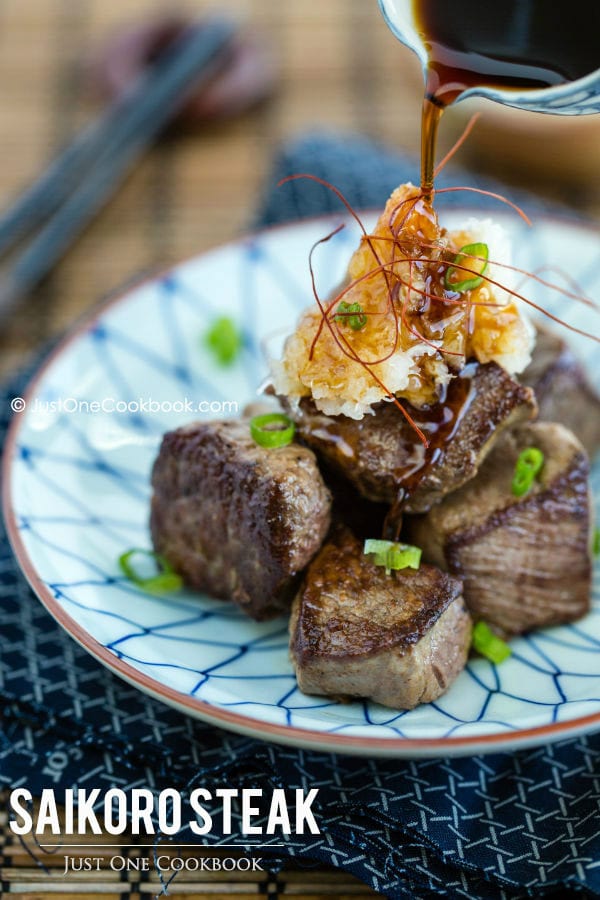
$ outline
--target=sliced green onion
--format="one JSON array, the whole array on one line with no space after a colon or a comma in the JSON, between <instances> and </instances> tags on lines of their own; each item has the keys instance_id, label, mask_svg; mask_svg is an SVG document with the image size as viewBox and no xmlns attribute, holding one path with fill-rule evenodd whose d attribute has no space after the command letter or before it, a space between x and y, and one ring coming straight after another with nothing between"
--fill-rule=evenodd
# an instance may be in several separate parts
<instances>
[{"instance_id":1,"label":"sliced green onion","mask_svg":"<svg viewBox=\"0 0 600 900\"><path fill-rule=\"evenodd\" d=\"M220 364L226 366L231 364L239 354L243 343L243 337L238 327L230 317L223 316L216 318L205 336L205 343Z\"/></svg>"},{"instance_id":2,"label":"sliced green onion","mask_svg":"<svg viewBox=\"0 0 600 900\"><path fill-rule=\"evenodd\" d=\"M477 652L495 664L501 663L511 656L512 652L508 644L494 633L485 622L480 621L475 624L472 633L472 645Z\"/></svg>"},{"instance_id":3,"label":"sliced green onion","mask_svg":"<svg viewBox=\"0 0 600 900\"><path fill-rule=\"evenodd\" d=\"M519 497L525 495L531 488L537 476L541 470L544 464L544 455L541 450L535 447L531 447L521 452L516 463L512 483L512 489L513 495Z\"/></svg>"},{"instance_id":4,"label":"sliced green onion","mask_svg":"<svg viewBox=\"0 0 600 900\"><path fill-rule=\"evenodd\" d=\"M444 281L446 288L455 292L462 293L479 287L483 281L482 277L486 270L488 265L489 249L486 243L474 243L463 246L454 260L452 265L446 270ZM459 269L455 266L461 266L472 270L473 274L465 272L463 268Z\"/></svg>"},{"instance_id":5,"label":"sliced green onion","mask_svg":"<svg viewBox=\"0 0 600 900\"><path fill-rule=\"evenodd\" d=\"M283 447L292 442L295 432L295 424L290 418L283 414L279 413L268 413L251 418L250 427L251 434L255 442L262 447L269 448L278 448Z\"/></svg>"},{"instance_id":6,"label":"sliced green onion","mask_svg":"<svg viewBox=\"0 0 600 900\"><path fill-rule=\"evenodd\" d=\"M593 554L596 556L600 555L600 528L596 527L594 531L592 549L593 547Z\"/></svg>"},{"instance_id":7,"label":"sliced green onion","mask_svg":"<svg viewBox=\"0 0 600 900\"><path fill-rule=\"evenodd\" d=\"M369 554L386 553L390 548L395 546L394 542L384 540L372 539L367 539L364 543L364 553Z\"/></svg>"},{"instance_id":8,"label":"sliced green onion","mask_svg":"<svg viewBox=\"0 0 600 900\"><path fill-rule=\"evenodd\" d=\"M372 556L375 565L384 567L387 575L393 570L401 570L406 568L419 569L422 552L420 548L410 545L375 539L366 539L364 545L364 554Z\"/></svg>"},{"instance_id":9,"label":"sliced green onion","mask_svg":"<svg viewBox=\"0 0 600 900\"><path fill-rule=\"evenodd\" d=\"M334 319L350 326L355 331L361 330L367 324L367 317L364 313L361 304L357 302L353 303L348 303L344 301L339 303Z\"/></svg>"},{"instance_id":10,"label":"sliced green onion","mask_svg":"<svg viewBox=\"0 0 600 900\"><path fill-rule=\"evenodd\" d=\"M179 591L184 583L182 579L164 557L151 551L137 548L132 548L121 555L118 559L119 566L124 575L137 586L151 593L161 594ZM158 573L146 578L137 572L131 560L136 555L152 559L155 563Z\"/></svg>"}]
</instances>

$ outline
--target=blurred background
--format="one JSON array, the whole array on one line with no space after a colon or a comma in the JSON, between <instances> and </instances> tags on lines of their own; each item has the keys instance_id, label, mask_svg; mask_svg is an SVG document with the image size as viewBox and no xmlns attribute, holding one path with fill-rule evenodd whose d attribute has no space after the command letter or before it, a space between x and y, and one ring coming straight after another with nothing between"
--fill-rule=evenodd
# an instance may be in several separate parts
<instances>
[{"instance_id":1,"label":"blurred background","mask_svg":"<svg viewBox=\"0 0 600 900\"><path fill-rule=\"evenodd\" d=\"M3 325L0 337L0 363L3 374L16 367L28 352L62 332L83 311L130 280L235 237L249 227L277 147L289 137L313 130L364 132L394 148L418 153L422 80L418 61L388 33L374 0L228 0L212 4L180 0L176 6L150 0L4 0L0 5L0 146L0 203L4 208L84 123L92 119L102 107L99 75L91 76L92 61L115 47L115 34L122 28L173 14L194 18L216 11L230 15L262 40L275 71L271 96L235 117L172 130L150 149L99 215L44 282L19 303ZM460 164L534 189L593 217L600 213L599 116L577 119L535 116L486 105L482 120L456 160ZM441 130L440 157L458 135L476 105L464 103L449 112Z\"/></svg>"}]
</instances>

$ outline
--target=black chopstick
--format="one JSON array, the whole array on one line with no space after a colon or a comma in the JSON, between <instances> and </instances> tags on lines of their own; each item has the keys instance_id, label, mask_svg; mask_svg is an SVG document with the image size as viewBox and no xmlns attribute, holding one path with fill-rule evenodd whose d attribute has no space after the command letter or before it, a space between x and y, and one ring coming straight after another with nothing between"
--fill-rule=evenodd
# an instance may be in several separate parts
<instances>
[{"instance_id":1,"label":"black chopstick","mask_svg":"<svg viewBox=\"0 0 600 900\"><path fill-rule=\"evenodd\" d=\"M39 203L47 213L59 206L54 215L20 255L0 284L0 314L5 313L17 299L33 288L48 272L75 238L102 206L144 150L179 110L187 97L186 88L197 88L199 83L212 77L221 60L221 54L234 36L234 26L228 21L212 20L197 26L190 26L168 48L157 63L123 100L119 101L95 123L88 127L0 222L0 246L5 224L12 220L13 227L20 229L31 225L40 213ZM60 178L71 166L73 178L78 175L80 182L70 196L59 186ZM72 189L72 179L67 190Z\"/></svg>"},{"instance_id":2,"label":"black chopstick","mask_svg":"<svg viewBox=\"0 0 600 900\"><path fill-rule=\"evenodd\" d=\"M97 151L98 139L107 129L106 117L102 115L102 121L98 120L80 133L48 167L37 180L18 197L14 204L0 218L0 255L17 241L31 228L37 225L51 214L70 192L79 179L82 169L88 166ZM111 118L115 111L114 107L110 107Z\"/></svg>"},{"instance_id":3,"label":"black chopstick","mask_svg":"<svg viewBox=\"0 0 600 900\"><path fill-rule=\"evenodd\" d=\"M64 149L48 166L35 182L21 193L10 208L0 216L0 256L29 230L40 225L66 198L102 151L107 140L111 140L119 127L148 88L148 76L146 72L123 97L112 104L88 126L83 128Z\"/></svg>"}]
</instances>

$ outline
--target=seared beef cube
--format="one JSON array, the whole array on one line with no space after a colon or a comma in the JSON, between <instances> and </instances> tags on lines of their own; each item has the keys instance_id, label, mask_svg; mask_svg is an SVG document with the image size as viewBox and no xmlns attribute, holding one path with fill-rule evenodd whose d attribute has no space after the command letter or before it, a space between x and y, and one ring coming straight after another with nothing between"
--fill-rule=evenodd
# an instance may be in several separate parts
<instances>
[{"instance_id":1,"label":"seared beef cube","mask_svg":"<svg viewBox=\"0 0 600 900\"><path fill-rule=\"evenodd\" d=\"M591 587L589 465L584 449L572 433L559 424L536 423L507 434L487 458L476 478L446 498L426 515L407 520L409 538L423 548L424 558L463 579L465 600L474 619L485 621L501 634L517 634L536 628L575 620L589 611ZM535 446L544 453L544 465L529 491L519 498L512 493L512 482L519 453Z\"/></svg>"},{"instance_id":2,"label":"seared beef cube","mask_svg":"<svg viewBox=\"0 0 600 900\"><path fill-rule=\"evenodd\" d=\"M297 586L297 578L320 547L329 528L331 498L318 469L314 455L309 449L293 444L275 449L261 448L252 439L247 419L193 424L165 434L152 476L154 495L152 501L151 528L155 549L167 559L189 586L221 599L233 599L244 611L257 620L269 618L287 607Z\"/></svg>"},{"instance_id":3,"label":"seared beef cube","mask_svg":"<svg viewBox=\"0 0 600 900\"><path fill-rule=\"evenodd\" d=\"M396 709L407 709L435 699L443 693L464 667L470 643L471 622L462 597L460 581L431 566L423 565L417 570L406 569L388 574L363 554L363 545L348 530L340 530L322 549L308 569L305 581L293 604L290 625L290 649L300 689L306 693L345 697L365 697Z\"/></svg>"},{"instance_id":4,"label":"seared beef cube","mask_svg":"<svg viewBox=\"0 0 600 900\"><path fill-rule=\"evenodd\" d=\"M311 400L302 400L297 418L299 434L321 459L348 478L366 499L392 504L403 491L406 496L404 510L410 512L424 512L448 493L455 490L475 475L479 466L502 430L527 421L535 415L536 407L533 392L514 381L503 369L494 363L483 365L473 363L466 367L462 375L449 383L446 400L421 411L405 406L430 441L428 450L395 404L387 402L378 405L375 413L357 421L344 416L328 417L319 412Z\"/></svg>"},{"instance_id":5,"label":"seared beef cube","mask_svg":"<svg viewBox=\"0 0 600 900\"><path fill-rule=\"evenodd\" d=\"M584 371L564 340L546 328L538 326L537 340L531 363L520 378L523 384L533 387L539 407L539 420L558 422L572 430L584 446L591 459L600 447L600 398L589 384Z\"/></svg>"}]
</instances>

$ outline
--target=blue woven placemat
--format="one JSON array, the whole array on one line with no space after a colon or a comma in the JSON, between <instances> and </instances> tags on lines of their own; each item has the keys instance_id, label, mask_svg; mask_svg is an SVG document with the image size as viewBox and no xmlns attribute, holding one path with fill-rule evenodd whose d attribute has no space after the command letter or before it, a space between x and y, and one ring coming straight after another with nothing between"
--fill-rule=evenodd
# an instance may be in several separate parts
<instances>
[{"instance_id":1,"label":"blue woven placemat","mask_svg":"<svg viewBox=\"0 0 600 900\"><path fill-rule=\"evenodd\" d=\"M347 870L390 898L463 897L485 900L568 895L600 896L600 734L521 752L454 760L382 761L283 748L223 732L182 715L126 685L102 667L58 627L30 591L13 558L3 526L0 532L0 786L62 789L84 785L189 789L193 786L320 788L316 813L322 835L291 836L284 849L263 843L259 854L277 868L286 860L322 862ZM335 209L333 197L319 185L294 183L278 191L271 189L281 175L305 170L335 183L356 207L380 206L395 185L417 175L416 161L394 155L358 137L313 136L299 140L281 151L256 224L267 224ZM23 373L0 392L0 435L4 443L11 397L21 395L29 373ZM518 197L528 211L539 207L539 201ZM213 835L206 841L231 843L237 837ZM183 832L177 841L196 840Z\"/></svg>"}]
</instances>

